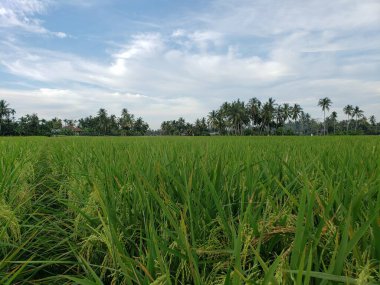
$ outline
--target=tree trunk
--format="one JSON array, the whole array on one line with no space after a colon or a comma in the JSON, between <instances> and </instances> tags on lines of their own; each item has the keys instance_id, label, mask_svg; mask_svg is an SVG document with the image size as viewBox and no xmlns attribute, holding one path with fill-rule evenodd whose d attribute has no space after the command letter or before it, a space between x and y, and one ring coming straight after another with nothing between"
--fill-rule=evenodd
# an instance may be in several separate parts
<instances>
[{"instance_id":1,"label":"tree trunk","mask_svg":"<svg viewBox=\"0 0 380 285\"><path fill-rule=\"evenodd\" d=\"M356 116L355 129L355 133L357 131L358 117L359 116Z\"/></svg>"}]
</instances>

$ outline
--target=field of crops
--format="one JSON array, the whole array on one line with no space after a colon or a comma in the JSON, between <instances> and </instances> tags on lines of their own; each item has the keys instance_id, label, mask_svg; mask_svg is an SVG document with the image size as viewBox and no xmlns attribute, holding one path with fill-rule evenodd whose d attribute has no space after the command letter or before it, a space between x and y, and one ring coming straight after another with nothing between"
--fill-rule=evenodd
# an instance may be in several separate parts
<instances>
[{"instance_id":1,"label":"field of crops","mask_svg":"<svg viewBox=\"0 0 380 285\"><path fill-rule=\"evenodd\" d=\"M188 137L104 138L63 137L59 138L0 138L0 284L378 284L380 279L380 139L376 137L222 137L196 138Z\"/></svg>"}]
</instances>

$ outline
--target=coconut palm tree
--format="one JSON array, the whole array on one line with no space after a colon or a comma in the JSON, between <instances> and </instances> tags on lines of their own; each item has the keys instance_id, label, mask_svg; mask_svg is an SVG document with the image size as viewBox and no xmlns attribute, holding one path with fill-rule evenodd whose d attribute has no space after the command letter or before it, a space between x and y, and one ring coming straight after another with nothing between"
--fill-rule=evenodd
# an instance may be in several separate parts
<instances>
[{"instance_id":1,"label":"coconut palm tree","mask_svg":"<svg viewBox=\"0 0 380 285\"><path fill-rule=\"evenodd\" d=\"M4 100L0 100L0 136L2 133L2 128L4 119L9 118L10 118L10 116L15 114L15 110L10 108L9 109L9 104Z\"/></svg>"},{"instance_id":2,"label":"coconut palm tree","mask_svg":"<svg viewBox=\"0 0 380 285\"><path fill-rule=\"evenodd\" d=\"M256 126L260 124L261 122L261 118L260 114L261 110L261 101L255 97L249 100L247 106L247 112L249 116L252 126Z\"/></svg>"},{"instance_id":3,"label":"coconut palm tree","mask_svg":"<svg viewBox=\"0 0 380 285\"><path fill-rule=\"evenodd\" d=\"M226 128L227 134L230 134L230 124L229 117L231 106L231 104L227 102L224 102L219 109L219 111L218 112L223 119Z\"/></svg>"},{"instance_id":4,"label":"coconut palm tree","mask_svg":"<svg viewBox=\"0 0 380 285\"><path fill-rule=\"evenodd\" d=\"M326 135L326 109L328 112L332 103L331 99L330 99L327 97L324 98L320 99L318 102L318 106L320 106L321 107L323 112L324 112L324 135Z\"/></svg>"},{"instance_id":5,"label":"coconut palm tree","mask_svg":"<svg viewBox=\"0 0 380 285\"><path fill-rule=\"evenodd\" d=\"M305 132L310 131L311 115L308 113L306 113L302 112L302 122L304 130ZM306 124L306 128L305 126Z\"/></svg>"},{"instance_id":6,"label":"coconut palm tree","mask_svg":"<svg viewBox=\"0 0 380 285\"><path fill-rule=\"evenodd\" d=\"M357 131L357 127L359 118L362 118L363 116L363 112L357 105L353 110L352 115L356 117L355 130L356 131Z\"/></svg>"},{"instance_id":7,"label":"coconut palm tree","mask_svg":"<svg viewBox=\"0 0 380 285\"><path fill-rule=\"evenodd\" d=\"M369 119L370 122L372 126L375 126L376 124L376 119L374 115L371 115Z\"/></svg>"},{"instance_id":8,"label":"coconut palm tree","mask_svg":"<svg viewBox=\"0 0 380 285\"><path fill-rule=\"evenodd\" d=\"M97 116L98 121L98 125L99 131L100 129L104 136L105 135L106 135L108 128L108 124L109 126L107 111L105 109L101 108L102 109L99 109Z\"/></svg>"},{"instance_id":9,"label":"coconut palm tree","mask_svg":"<svg viewBox=\"0 0 380 285\"><path fill-rule=\"evenodd\" d=\"M235 134L239 134L241 135L243 130L243 126L248 123L249 123L249 119L244 103L238 99L237 101L232 102L229 109L228 116L229 120L235 131Z\"/></svg>"},{"instance_id":10,"label":"coconut palm tree","mask_svg":"<svg viewBox=\"0 0 380 285\"><path fill-rule=\"evenodd\" d=\"M374 131L376 131L377 134L376 122L376 119L374 115L371 115L369 119L369 121Z\"/></svg>"},{"instance_id":11,"label":"coconut palm tree","mask_svg":"<svg viewBox=\"0 0 380 285\"><path fill-rule=\"evenodd\" d=\"M145 123L141 117L139 117L134 121L133 126L133 133L136 135L145 135L149 128L149 126L146 122Z\"/></svg>"},{"instance_id":12,"label":"coconut palm tree","mask_svg":"<svg viewBox=\"0 0 380 285\"><path fill-rule=\"evenodd\" d=\"M208 114L208 119L207 121L211 129L214 130L218 128L218 112L214 110L212 111Z\"/></svg>"},{"instance_id":13,"label":"coconut palm tree","mask_svg":"<svg viewBox=\"0 0 380 285\"><path fill-rule=\"evenodd\" d=\"M276 107L275 101L273 98L269 98L268 100L269 101L264 104L261 112L262 122L262 126L267 128L268 136L270 132L270 125L272 124L275 110L275 105Z\"/></svg>"},{"instance_id":14,"label":"coconut palm tree","mask_svg":"<svg viewBox=\"0 0 380 285\"><path fill-rule=\"evenodd\" d=\"M281 130L282 136L284 132L283 127L285 123L285 120L284 109L282 105L278 105L275 111L276 125L277 129L280 128L282 128L282 132Z\"/></svg>"},{"instance_id":15,"label":"coconut palm tree","mask_svg":"<svg viewBox=\"0 0 380 285\"><path fill-rule=\"evenodd\" d=\"M335 129L337 118L337 113L338 112L334 111L332 112L330 117L333 122L333 123L334 135L335 133Z\"/></svg>"},{"instance_id":16,"label":"coconut palm tree","mask_svg":"<svg viewBox=\"0 0 380 285\"><path fill-rule=\"evenodd\" d=\"M343 109L344 112L347 116L347 134L348 134L350 119L350 118L352 115L353 110L353 106L351 105L346 105Z\"/></svg>"},{"instance_id":17,"label":"coconut palm tree","mask_svg":"<svg viewBox=\"0 0 380 285\"><path fill-rule=\"evenodd\" d=\"M301 106L298 104L294 104L294 105L291 110L292 110L291 115L292 120L294 120L295 124L295 126L297 122L300 117L302 110Z\"/></svg>"},{"instance_id":18,"label":"coconut palm tree","mask_svg":"<svg viewBox=\"0 0 380 285\"><path fill-rule=\"evenodd\" d=\"M287 121L291 116L291 110L292 112L290 105L288 103L284 103L283 106L283 117L285 124Z\"/></svg>"},{"instance_id":19,"label":"coconut palm tree","mask_svg":"<svg viewBox=\"0 0 380 285\"><path fill-rule=\"evenodd\" d=\"M125 108L123 108L121 113L121 117L119 119L119 124L121 128L124 132L123 133L124 135L131 132L133 128L135 121L134 115L129 113L129 111Z\"/></svg>"},{"instance_id":20,"label":"coconut palm tree","mask_svg":"<svg viewBox=\"0 0 380 285\"><path fill-rule=\"evenodd\" d=\"M226 132L227 123L223 114L221 111L217 111L217 128L220 134L225 134Z\"/></svg>"}]
</instances>

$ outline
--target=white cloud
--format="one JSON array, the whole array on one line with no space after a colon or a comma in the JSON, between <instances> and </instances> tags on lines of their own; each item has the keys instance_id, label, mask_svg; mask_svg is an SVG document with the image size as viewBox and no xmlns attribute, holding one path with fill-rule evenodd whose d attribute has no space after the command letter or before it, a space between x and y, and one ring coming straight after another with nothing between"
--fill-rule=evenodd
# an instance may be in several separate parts
<instances>
[{"instance_id":1,"label":"white cloud","mask_svg":"<svg viewBox=\"0 0 380 285\"><path fill-rule=\"evenodd\" d=\"M228 83L246 85L259 84L279 79L290 74L286 65L272 58L265 60L257 56L241 57L237 53L230 50L220 54L201 51L197 52L184 51L166 44L159 34L154 35L137 35L122 49L111 56L115 60L109 65L88 60L76 55L41 49L36 49L24 47L8 42L3 42L1 48L4 52L0 54L1 63L12 74L34 80L53 83L72 82L77 82L96 85L107 88L122 89L167 91L171 89L170 85L182 84L182 89L179 85L171 93L188 93L200 86L192 86L195 82L202 87Z\"/></svg>"},{"instance_id":2,"label":"white cloud","mask_svg":"<svg viewBox=\"0 0 380 285\"><path fill-rule=\"evenodd\" d=\"M274 0L217 0L213 2L212 12L203 13L198 16L198 20L215 30L231 34L259 35L260 36L275 35L298 31L316 31L337 30L344 31L361 28L377 28L380 24L380 2L376 0L337 0L333 1L325 0L311 0L307 1L291 0L284 0L280 1Z\"/></svg>"},{"instance_id":3,"label":"white cloud","mask_svg":"<svg viewBox=\"0 0 380 285\"><path fill-rule=\"evenodd\" d=\"M37 16L45 13L52 1L46 0L0 0L0 28L6 29L10 28L15 29L19 29L28 32L40 34L44 34L54 36L59 38L63 38L67 37L67 34L63 32L58 32L50 31L44 27L42 22Z\"/></svg>"},{"instance_id":4,"label":"white cloud","mask_svg":"<svg viewBox=\"0 0 380 285\"><path fill-rule=\"evenodd\" d=\"M347 103L361 106L367 112L380 117L380 109L374 102L380 100L380 2L372 0L303 1L289 0L279 1L269 0L218 0L206 11L197 13L196 19L180 27L171 22L172 30L151 33L145 32L129 36L130 40L118 44L117 50L109 51L108 58L89 59L86 55L72 54L27 46L16 41L0 41L0 66L7 72L37 86L50 86L51 88L35 88L29 93L22 91L9 92L16 108L22 103L25 110L41 110L41 115L55 114L75 118L96 113L97 108L104 107L114 114L126 107L138 115L143 115L153 127L158 127L161 120L174 119L182 115L190 120L206 115L208 111L219 106L224 101L229 101L239 98L246 100L255 96L265 101L268 97L277 98L279 102L299 103L311 114L319 117L320 111L316 105L319 97L330 96L339 111ZM36 3L45 3L45 6L25 6L21 12L15 12L16 8L0 4L0 22L10 15L8 11L13 11L15 24L23 12L33 26L44 29L37 16L45 12L48 2L32 0ZM56 37L66 37L64 33L56 32ZM5 96L9 90L3 90L0 96Z\"/></svg>"},{"instance_id":5,"label":"white cloud","mask_svg":"<svg viewBox=\"0 0 380 285\"><path fill-rule=\"evenodd\" d=\"M218 32L207 30L196 31L188 32L182 29L179 29L174 31L171 35L175 42L188 50L194 49L194 48L200 51L205 52L210 48L217 46L221 46L223 43L223 35Z\"/></svg>"},{"instance_id":6,"label":"white cloud","mask_svg":"<svg viewBox=\"0 0 380 285\"><path fill-rule=\"evenodd\" d=\"M116 58L114 62L110 68L111 73L117 76L125 75L127 71L126 65L126 61L135 58L148 58L153 56L159 52L163 48L163 43L160 34L141 34L133 36L133 37L131 42L125 46L122 50L112 56Z\"/></svg>"},{"instance_id":7,"label":"white cloud","mask_svg":"<svg viewBox=\"0 0 380 285\"><path fill-rule=\"evenodd\" d=\"M80 88L75 90L67 89L61 89L41 88L32 90L22 90L0 89L0 98L4 99L9 102L11 107L16 109L18 117L35 112L42 118L50 119L57 116L62 118L73 119L78 119L85 116L94 115L101 108L106 108L109 114L120 115L122 108L128 108L128 110L137 116L141 116L149 123L152 128L159 128L162 120L167 120L185 116L191 120L203 115L207 111L199 101L193 98L183 97L168 99L151 97L140 94L130 93L112 92L105 90L86 88Z\"/></svg>"},{"instance_id":8,"label":"white cloud","mask_svg":"<svg viewBox=\"0 0 380 285\"><path fill-rule=\"evenodd\" d=\"M120 52L114 55L116 58L129 59L136 57L144 57L153 55L161 49L163 44L161 38L160 34L139 34L134 36L131 42Z\"/></svg>"},{"instance_id":9,"label":"white cloud","mask_svg":"<svg viewBox=\"0 0 380 285\"><path fill-rule=\"evenodd\" d=\"M65 38L69 36L65 33L63 32L52 32L53 34L59 38Z\"/></svg>"},{"instance_id":10,"label":"white cloud","mask_svg":"<svg viewBox=\"0 0 380 285\"><path fill-rule=\"evenodd\" d=\"M186 35L186 31L182 29L178 29L176 30L172 33L172 37L181 37Z\"/></svg>"}]
</instances>

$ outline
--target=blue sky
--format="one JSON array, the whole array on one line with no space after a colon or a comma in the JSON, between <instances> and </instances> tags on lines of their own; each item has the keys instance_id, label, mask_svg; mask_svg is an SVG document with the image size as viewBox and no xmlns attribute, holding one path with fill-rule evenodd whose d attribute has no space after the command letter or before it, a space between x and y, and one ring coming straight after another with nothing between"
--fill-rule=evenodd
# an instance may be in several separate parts
<instances>
[{"instance_id":1,"label":"blue sky","mask_svg":"<svg viewBox=\"0 0 380 285\"><path fill-rule=\"evenodd\" d=\"M59 117L74 119L94 114L102 107L118 116L123 107L144 118L155 129L164 120L175 119L182 116L191 121L218 107L225 101L257 97L263 101L273 96L279 103L298 103L315 118L322 118L322 113L316 105L319 98L327 96L333 100L333 108L343 118L342 109L346 104L359 105L368 117L373 114L380 120L380 1L376 0L280 0L124 0L65 0L0 0L0 98L7 100L16 111L18 116L34 112L45 118Z\"/></svg>"}]
</instances>

